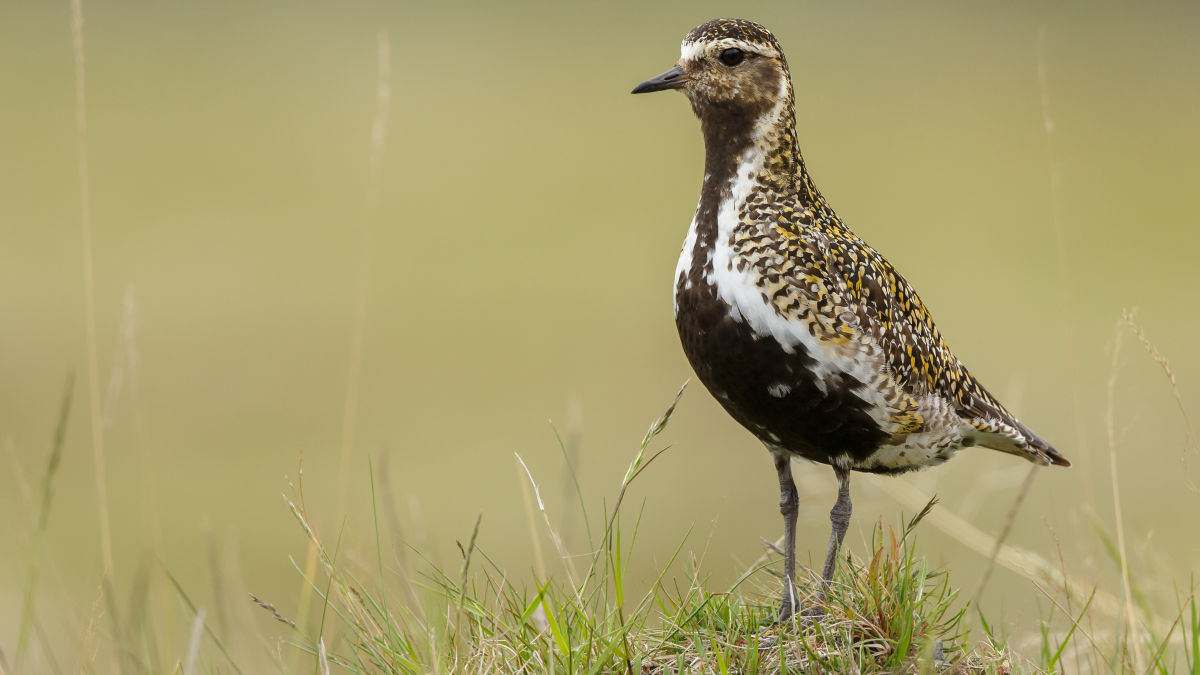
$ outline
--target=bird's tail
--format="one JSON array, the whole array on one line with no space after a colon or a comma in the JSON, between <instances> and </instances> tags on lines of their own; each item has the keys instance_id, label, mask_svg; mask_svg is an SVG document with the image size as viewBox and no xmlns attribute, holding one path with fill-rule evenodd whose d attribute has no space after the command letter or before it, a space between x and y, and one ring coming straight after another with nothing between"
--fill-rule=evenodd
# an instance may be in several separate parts
<instances>
[{"instance_id":1,"label":"bird's tail","mask_svg":"<svg viewBox=\"0 0 1200 675\"><path fill-rule=\"evenodd\" d=\"M987 399L974 395L969 401L968 413L971 424L981 432L976 440L979 445L1019 456L1037 464L1070 467L1071 463L1048 442L1022 423L1009 413L985 392Z\"/></svg>"},{"instance_id":2,"label":"bird's tail","mask_svg":"<svg viewBox=\"0 0 1200 675\"><path fill-rule=\"evenodd\" d=\"M1018 421L1011 418L995 425L997 428L981 433L978 441L979 445L1022 457L1036 464L1070 467L1071 463L1063 455L1044 439Z\"/></svg>"}]
</instances>

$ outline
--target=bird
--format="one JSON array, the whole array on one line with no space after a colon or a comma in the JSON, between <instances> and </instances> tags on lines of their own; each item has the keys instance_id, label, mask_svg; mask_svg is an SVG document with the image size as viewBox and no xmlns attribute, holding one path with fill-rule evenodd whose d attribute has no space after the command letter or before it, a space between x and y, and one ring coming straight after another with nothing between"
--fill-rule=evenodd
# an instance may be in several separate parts
<instances>
[{"instance_id":1,"label":"bird","mask_svg":"<svg viewBox=\"0 0 1200 675\"><path fill-rule=\"evenodd\" d=\"M704 143L704 175L698 203L681 249L674 277L674 313L682 348L698 378L729 415L767 447L777 472L784 529L784 587L776 622L797 616L795 533L799 503L790 463L797 457L832 466L838 485L836 501L830 512L831 532L816 601L799 616L820 617L852 510L849 487L850 471L893 475L941 464L963 448L978 446L1011 454L1041 465L1071 466L1062 454L1013 415L981 385L952 352L911 284L878 252L847 227L815 185L800 151L795 121L795 95L785 55L775 36L759 23L728 17L694 27L683 39L679 60L668 70L635 86L633 94L672 90L683 92L700 124Z\"/></svg>"}]
</instances>

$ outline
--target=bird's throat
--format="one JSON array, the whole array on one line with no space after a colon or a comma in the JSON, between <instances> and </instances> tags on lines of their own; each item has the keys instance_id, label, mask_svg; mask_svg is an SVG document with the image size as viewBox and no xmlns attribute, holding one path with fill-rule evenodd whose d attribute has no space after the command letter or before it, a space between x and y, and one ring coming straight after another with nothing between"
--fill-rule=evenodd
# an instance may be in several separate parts
<instances>
[{"instance_id":1,"label":"bird's throat","mask_svg":"<svg viewBox=\"0 0 1200 675\"><path fill-rule=\"evenodd\" d=\"M763 191L771 195L765 200L790 199L799 207L824 212L828 207L808 174L797 142L794 107L790 83L784 82L779 88L779 96L766 104L754 107L693 103L693 107L700 120L705 146L705 173L699 202L688 241L692 249L685 252L681 267L690 269L692 279L703 279L711 273L712 255L722 231L730 232L740 217L742 202L753 191Z\"/></svg>"}]
</instances>

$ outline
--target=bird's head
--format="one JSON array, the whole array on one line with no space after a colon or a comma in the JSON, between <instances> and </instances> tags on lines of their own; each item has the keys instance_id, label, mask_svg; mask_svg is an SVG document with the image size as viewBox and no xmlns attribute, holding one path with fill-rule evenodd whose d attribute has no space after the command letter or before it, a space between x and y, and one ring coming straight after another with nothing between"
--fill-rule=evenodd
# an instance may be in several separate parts
<instances>
[{"instance_id":1,"label":"bird's head","mask_svg":"<svg viewBox=\"0 0 1200 675\"><path fill-rule=\"evenodd\" d=\"M742 19L717 19L698 26L688 33L681 44L681 57L674 67L638 85L632 90L634 94L676 89L687 95L697 116L703 120L710 115L724 117L732 115L753 120L790 99L790 81L783 53L774 36L760 24Z\"/></svg>"}]
</instances>

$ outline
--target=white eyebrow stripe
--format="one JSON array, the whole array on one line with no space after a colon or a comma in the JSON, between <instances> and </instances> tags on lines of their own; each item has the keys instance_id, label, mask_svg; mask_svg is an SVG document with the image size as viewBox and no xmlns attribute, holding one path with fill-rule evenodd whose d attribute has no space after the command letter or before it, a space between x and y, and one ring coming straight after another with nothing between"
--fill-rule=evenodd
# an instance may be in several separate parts
<instances>
[{"instance_id":1,"label":"white eyebrow stripe","mask_svg":"<svg viewBox=\"0 0 1200 675\"><path fill-rule=\"evenodd\" d=\"M681 45L681 54L680 61L694 61L700 59L709 47L715 44L727 48L739 48L746 52L768 56L777 57L778 53L773 49L744 41L731 38L726 38L715 42L692 42L684 41Z\"/></svg>"},{"instance_id":2,"label":"white eyebrow stripe","mask_svg":"<svg viewBox=\"0 0 1200 675\"><path fill-rule=\"evenodd\" d=\"M681 45L681 52L680 61L693 61L699 59L704 53L706 45L704 43L684 41Z\"/></svg>"}]
</instances>

